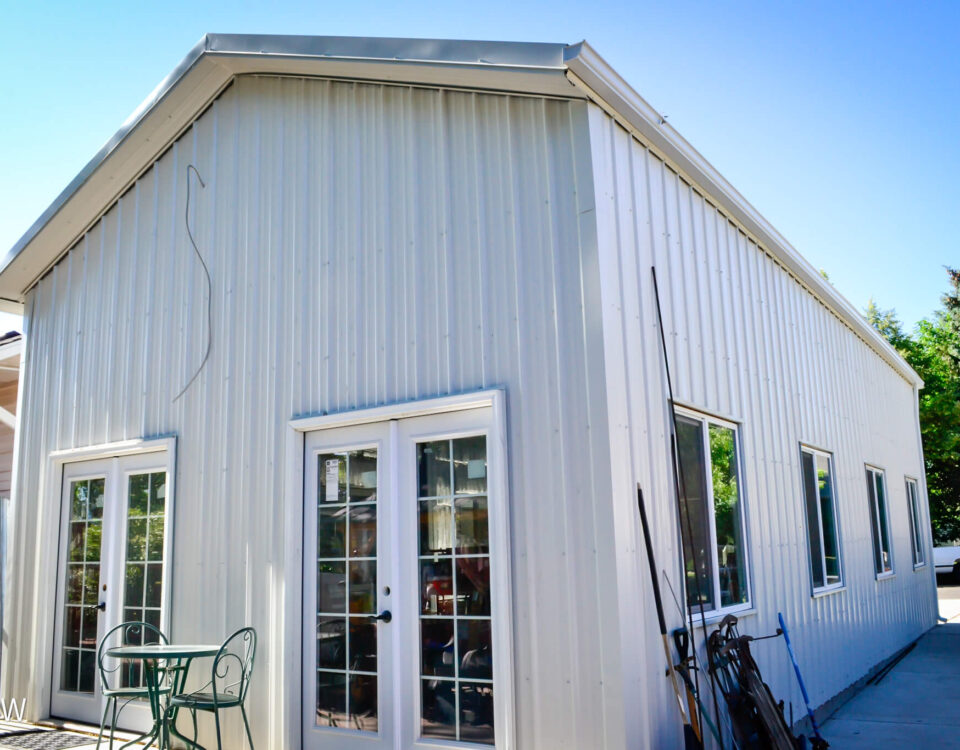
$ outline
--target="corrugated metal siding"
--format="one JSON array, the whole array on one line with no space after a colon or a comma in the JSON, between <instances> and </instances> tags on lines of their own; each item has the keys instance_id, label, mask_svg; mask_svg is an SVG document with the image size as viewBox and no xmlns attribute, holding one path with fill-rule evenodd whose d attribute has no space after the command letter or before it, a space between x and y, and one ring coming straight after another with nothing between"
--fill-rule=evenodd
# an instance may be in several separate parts
<instances>
[{"instance_id":1,"label":"corrugated metal siding","mask_svg":"<svg viewBox=\"0 0 960 750\"><path fill-rule=\"evenodd\" d=\"M754 614L742 619L744 633L774 633L778 609L784 613L815 705L820 705L935 623L936 603L932 566L913 570L904 475L923 477L913 388L699 192L599 108L591 104L589 114L596 197L614 486L625 675L640 675L626 682L625 704L643 707L627 716L628 747L679 747L678 722L665 726L656 719L674 712L656 645L652 601L633 504L633 482L641 481L652 504L661 560L675 587L680 579L674 504L668 462L667 400L650 267L656 263L676 399L706 412L740 421ZM825 597L811 598L799 460L801 440L834 452L838 509L846 590ZM896 577L879 582L874 579L864 462L886 469ZM792 702L798 719L802 701L781 640L758 643L754 651L776 695ZM627 638L626 622L643 621L648 629L644 640ZM671 627L681 619L666 593Z\"/></svg>"},{"instance_id":2,"label":"corrugated metal siding","mask_svg":"<svg viewBox=\"0 0 960 750\"><path fill-rule=\"evenodd\" d=\"M298 612L299 591L284 591L284 517L301 509L284 507L287 421L292 417L491 387L505 387L508 400L518 746L547 749L623 746L619 659L615 567L609 506L593 498L610 498L596 259L582 217L578 185L590 180L584 103L299 79L240 78L29 294L22 433L8 616L4 695L27 695L32 717L45 714L55 574L49 552L57 537L57 491L41 487L49 451L161 434L178 436L173 635L177 640L211 640L246 622L260 630L261 644L252 696L254 735L259 747L286 747L290 710L298 714L299 690L287 692L288 669L281 661L285 615ZM203 276L184 229L186 166L193 163L208 186L193 186L192 226L213 278L212 351L200 378L179 402L171 402L202 358L206 326ZM225 744L241 741L234 722Z\"/></svg>"}]
</instances>

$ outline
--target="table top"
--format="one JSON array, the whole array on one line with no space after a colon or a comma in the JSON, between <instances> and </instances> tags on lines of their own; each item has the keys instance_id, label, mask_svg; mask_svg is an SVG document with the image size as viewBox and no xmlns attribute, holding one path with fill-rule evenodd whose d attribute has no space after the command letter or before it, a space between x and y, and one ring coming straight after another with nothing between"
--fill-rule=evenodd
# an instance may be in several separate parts
<instances>
[{"instance_id":1,"label":"table top","mask_svg":"<svg viewBox=\"0 0 960 750\"><path fill-rule=\"evenodd\" d=\"M106 654L111 657L133 659L156 659L189 658L215 656L220 648L220 644L151 644L149 645L113 647L107 650Z\"/></svg>"}]
</instances>

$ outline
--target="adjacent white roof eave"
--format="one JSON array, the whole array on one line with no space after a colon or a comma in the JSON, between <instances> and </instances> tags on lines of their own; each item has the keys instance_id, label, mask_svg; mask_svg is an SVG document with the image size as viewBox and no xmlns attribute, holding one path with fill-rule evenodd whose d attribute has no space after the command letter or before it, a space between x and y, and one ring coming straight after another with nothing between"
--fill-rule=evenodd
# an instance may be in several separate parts
<instances>
[{"instance_id":1,"label":"adjacent white roof eave","mask_svg":"<svg viewBox=\"0 0 960 750\"><path fill-rule=\"evenodd\" d=\"M577 98L586 96L565 78L564 44L404 39L208 34L194 47L174 70L163 80L0 261L0 310L21 313L25 293L100 216L234 78L242 74L300 75Z\"/></svg>"},{"instance_id":2,"label":"adjacent white roof eave","mask_svg":"<svg viewBox=\"0 0 960 750\"><path fill-rule=\"evenodd\" d=\"M645 140L693 184L697 185L747 230L764 249L794 275L824 304L843 320L881 356L886 362L911 383L922 389L923 381L887 340L870 325L859 311L802 256L709 162L653 109L604 59L584 41L567 48L567 65L569 77L627 128Z\"/></svg>"}]
</instances>

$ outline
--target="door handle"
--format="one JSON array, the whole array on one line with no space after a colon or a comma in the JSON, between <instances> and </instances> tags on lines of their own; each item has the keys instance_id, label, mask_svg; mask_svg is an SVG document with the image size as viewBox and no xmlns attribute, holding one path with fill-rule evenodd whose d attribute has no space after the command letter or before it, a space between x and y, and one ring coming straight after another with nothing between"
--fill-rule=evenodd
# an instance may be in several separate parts
<instances>
[{"instance_id":1,"label":"door handle","mask_svg":"<svg viewBox=\"0 0 960 750\"><path fill-rule=\"evenodd\" d=\"M106 607L106 602L101 602L96 605L88 605L86 608L87 610L94 609L101 611L105 611Z\"/></svg>"},{"instance_id":2,"label":"door handle","mask_svg":"<svg viewBox=\"0 0 960 750\"><path fill-rule=\"evenodd\" d=\"M392 618L392 614L389 610L385 610L378 615L369 615L368 619L376 621L382 621L385 623L391 622Z\"/></svg>"}]
</instances>

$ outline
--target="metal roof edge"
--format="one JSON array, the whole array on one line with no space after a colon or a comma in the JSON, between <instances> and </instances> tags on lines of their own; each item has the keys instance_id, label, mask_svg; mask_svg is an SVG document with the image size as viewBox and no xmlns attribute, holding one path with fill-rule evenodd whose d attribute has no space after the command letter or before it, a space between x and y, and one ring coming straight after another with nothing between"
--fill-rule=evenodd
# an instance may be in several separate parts
<instances>
[{"instance_id":1,"label":"metal roof edge","mask_svg":"<svg viewBox=\"0 0 960 750\"><path fill-rule=\"evenodd\" d=\"M765 250L777 259L805 285L818 299L843 320L881 356L887 363L912 384L923 387L922 379L885 338L870 325L859 311L796 250L732 185L601 57L586 41L568 47L565 57L568 72L597 99L621 117L627 125L657 150L694 184L699 186L748 230Z\"/></svg>"}]
</instances>

